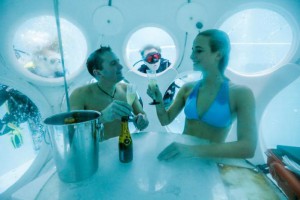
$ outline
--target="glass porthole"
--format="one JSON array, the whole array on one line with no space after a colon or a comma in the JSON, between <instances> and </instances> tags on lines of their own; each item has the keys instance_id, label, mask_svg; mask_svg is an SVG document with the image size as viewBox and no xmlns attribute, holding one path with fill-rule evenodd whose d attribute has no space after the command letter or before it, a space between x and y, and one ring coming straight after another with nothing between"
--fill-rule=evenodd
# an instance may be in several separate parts
<instances>
[{"instance_id":1,"label":"glass porthole","mask_svg":"<svg viewBox=\"0 0 300 200\"><path fill-rule=\"evenodd\" d=\"M261 131L260 140L263 151L270 148L275 148L278 144L282 145L299 146L300 137L299 133L300 127L300 94L299 92L300 78L299 78L293 82L279 93L277 96L275 96L266 108L263 116L261 122Z\"/></svg>"},{"instance_id":2,"label":"glass porthole","mask_svg":"<svg viewBox=\"0 0 300 200\"><path fill-rule=\"evenodd\" d=\"M19 70L24 74L34 80L44 81L53 83L54 82L62 82L63 72L57 30L55 20L55 18L51 16L40 16L42 17L33 18L26 21L18 28L13 40L13 50L17 60ZM64 62L66 70L66 76L69 78L79 72L79 71L86 57L87 49L87 44L85 38L79 29L65 19L60 19L63 51L64 55Z\"/></svg>"},{"instance_id":3,"label":"glass porthole","mask_svg":"<svg viewBox=\"0 0 300 200\"><path fill-rule=\"evenodd\" d=\"M145 76L147 69L155 69L158 74L164 71L169 67L173 67L176 61L177 57L176 46L174 41L170 34L164 30L160 28L156 27L144 27L134 32L130 37L127 44L126 49L126 60L128 68L133 71L141 74Z\"/></svg>"},{"instance_id":4,"label":"glass porthole","mask_svg":"<svg viewBox=\"0 0 300 200\"><path fill-rule=\"evenodd\" d=\"M255 75L267 73L275 70L285 62L289 58L293 45L293 33L290 25L284 16L281 15L277 12L271 10L254 8L256 9L247 9L236 13L223 22L220 28L229 34L232 48L231 51L231 57L229 63L228 68L236 73L244 75Z\"/></svg>"},{"instance_id":5,"label":"glass porthole","mask_svg":"<svg viewBox=\"0 0 300 200\"><path fill-rule=\"evenodd\" d=\"M18 180L27 170L35 159L41 147L43 135L45 130L41 119L41 115L36 105L25 95L17 90L6 85L0 84L0 145L1 149L0 154L1 165L0 170L0 194L4 191Z\"/></svg>"}]
</instances>

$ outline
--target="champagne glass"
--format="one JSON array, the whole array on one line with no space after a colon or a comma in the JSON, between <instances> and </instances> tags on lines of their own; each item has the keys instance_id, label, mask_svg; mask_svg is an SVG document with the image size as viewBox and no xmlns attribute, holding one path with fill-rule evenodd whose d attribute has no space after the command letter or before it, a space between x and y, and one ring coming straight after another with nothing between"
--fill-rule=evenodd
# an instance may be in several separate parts
<instances>
[{"instance_id":1,"label":"champagne glass","mask_svg":"<svg viewBox=\"0 0 300 200\"><path fill-rule=\"evenodd\" d=\"M153 89L157 86L156 71L154 70L147 70L146 73L147 71L147 75L150 89L152 90ZM153 105L159 104L159 101L158 103L154 97L153 100L153 101L148 104Z\"/></svg>"},{"instance_id":2,"label":"champagne glass","mask_svg":"<svg viewBox=\"0 0 300 200\"><path fill-rule=\"evenodd\" d=\"M136 85L129 83L127 86L127 90L126 95L127 103L132 106L133 103L136 97Z\"/></svg>"}]
</instances>

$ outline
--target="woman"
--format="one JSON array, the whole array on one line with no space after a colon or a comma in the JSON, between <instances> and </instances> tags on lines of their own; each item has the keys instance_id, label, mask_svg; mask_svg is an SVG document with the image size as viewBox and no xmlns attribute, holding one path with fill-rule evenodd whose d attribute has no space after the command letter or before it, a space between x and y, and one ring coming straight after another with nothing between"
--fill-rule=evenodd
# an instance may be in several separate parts
<instances>
[{"instance_id":1,"label":"woman","mask_svg":"<svg viewBox=\"0 0 300 200\"><path fill-rule=\"evenodd\" d=\"M202 157L235 158L246 158L253 157L255 151L257 139L257 131L255 119L255 102L253 94L249 88L232 83L224 74L225 69L228 63L230 50L230 42L227 34L222 31L213 29L201 32L197 35L193 43L192 53L190 57L193 62L193 70L203 72L203 78L196 82L187 83L181 87L172 105L166 111L162 101L162 95L158 87L152 90L149 86L146 94L162 103L156 105L157 116L160 122L163 126L171 123L184 108L186 119L183 134L191 135L208 140L210 143L206 145L187 145L175 142L171 144L160 153L158 157L159 160L168 160L181 157ZM237 141L229 142L224 142L228 134L232 123L237 118Z\"/></svg>"}]
</instances>

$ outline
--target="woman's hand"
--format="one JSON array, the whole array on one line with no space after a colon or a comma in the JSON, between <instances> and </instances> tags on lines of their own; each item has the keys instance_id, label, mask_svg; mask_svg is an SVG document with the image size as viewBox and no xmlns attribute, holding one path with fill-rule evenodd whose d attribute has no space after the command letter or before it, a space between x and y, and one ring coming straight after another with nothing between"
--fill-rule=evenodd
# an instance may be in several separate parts
<instances>
[{"instance_id":1,"label":"woman's hand","mask_svg":"<svg viewBox=\"0 0 300 200\"><path fill-rule=\"evenodd\" d=\"M153 99L154 99L159 102L162 102L162 95L157 84L156 87L150 87L148 84L147 92L148 96L152 98Z\"/></svg>"},{"instance_id":2,"label":"woman's hand","mask_svg":"<svg viewBox=\"0 0 300 200\"><path fill-rule=\"evenodd\" d=\"M179 143L175 142L173 142L160 153L157 158L161 161L163 160L168 161L175 159L182 158L189 158L194 157L196 156L192 146Z\"/></svg>"}]
</instances>

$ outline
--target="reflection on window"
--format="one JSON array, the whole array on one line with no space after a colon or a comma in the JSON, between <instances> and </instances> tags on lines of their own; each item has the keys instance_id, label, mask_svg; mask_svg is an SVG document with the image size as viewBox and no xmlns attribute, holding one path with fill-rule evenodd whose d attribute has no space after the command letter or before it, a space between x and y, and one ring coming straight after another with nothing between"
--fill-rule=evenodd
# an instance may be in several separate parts
<instances>
[{"instance_id":1,"label":"reflection on window","mask_svg":"<svg viewBox=\"0 0 300 200\"><path fill-rule=\"evenodd\" d=\"M266 108L261 123L261 142L263 149L263 151L269 148L276 148L276 145L280 144L282 145L299 146L300 136L299 132L300 128L300 95L299 91L300 79L299 77L297 80L293 82L276 96L273 99Z\"/></svg>"},{"instance_id":2,"label":"reflection on window","mask_svg":"<svg viewBox=\"0 0 300 200\"><path fill-rule=\"evenodd\" d=\"M179 90L185 83L199 80L203 77L202 76L201 72L195 71L189 71L179 75L170 85L167 89L163 97L165 107L169 107L174 100ZM185 120L185 115L183 111L174 119L174 121L170 124L166 127L166 128L168 132L178 133L182 133L183 131Z\"/></svg>"},{"instance_id":3,"label":"reflection on window","mask_svg":"<svg viewBox=\"0 0 300 200\"><path fill-rule=\"evenodd\" d=\"M44 132L44 128L41 121L41 116L35 104L26 96L13 88L0 84L0 145L1 149L0 154L1 165L0 170L0 194L12 184L20 178L30 165L39 151L42 141L42 136Z\"/></svg>"},{"instance_id":4,"label":"reflection on window","mask_svg":"<svg viewBox=\"0 0 300 200\"><path fill-rule=\"evenodd\" d=\"M30 57L30 61L29 61L24 64L24 68L28 70L36 75L47 78L55 78L62 77L63 75L63 70L62 68L60 55L58 45L58 40L56 39L51 45L47 46L40 50L38 50L32 53ZM14 49L16 57L19 59L23 56L21 56L22 51L17 49Z\"/></svg>"},{"instance_id":5,"label":"reflection on window","mask_svg":"<svg viewBox=\"0 0 300 200\"><path fill-rule=\"evenodd\" d=\"M45 78L58 78L63 76L62 65L56 26L55 18L50 16L44 16L42 17L34 18L27 21L17 30L13 42L13 49L20 66L27 70L33 74ZM66 70L66 75L69 76L79 69L86 57L87 47L86 41L79 29L69 22L61 18L61 27L64 55L64 62Z\"/></svg>"},{"instance_id":6,"label":"reflection on window","mask_svg":"<svg viewBox=\"0 0 300 200\"><path fill-rule=\"evenodd\" d=\"M228 68L234 72L249 75L253 75L277 69L280 64L282 64L289 54L292 46L293 35L291 27L284 17L278 13L267 9L248 9L237 13L228 18L220 27L220 28L228 33L230 38L232 47L231 52L231 58L229 62Z\"/></svg>"},{"instance_id":7,"label":"reflection on window","mask_svg":"<svg viewBox=\"0 0 300 200\"><path fill-rule=\"evenodd\" d=\"M132 34L128 41L126 49L126 58L127 64L132 70L141 72L145 74L147 69L157 70L155 71L158 73L162 72L166 69L173 66L177 58L176 55L176 50L175 43L171 36L168 33L161 29L156 27L145 27L138 30ZM151 37L147 36L151 35Z\"/></svg>"}]
</instances>

